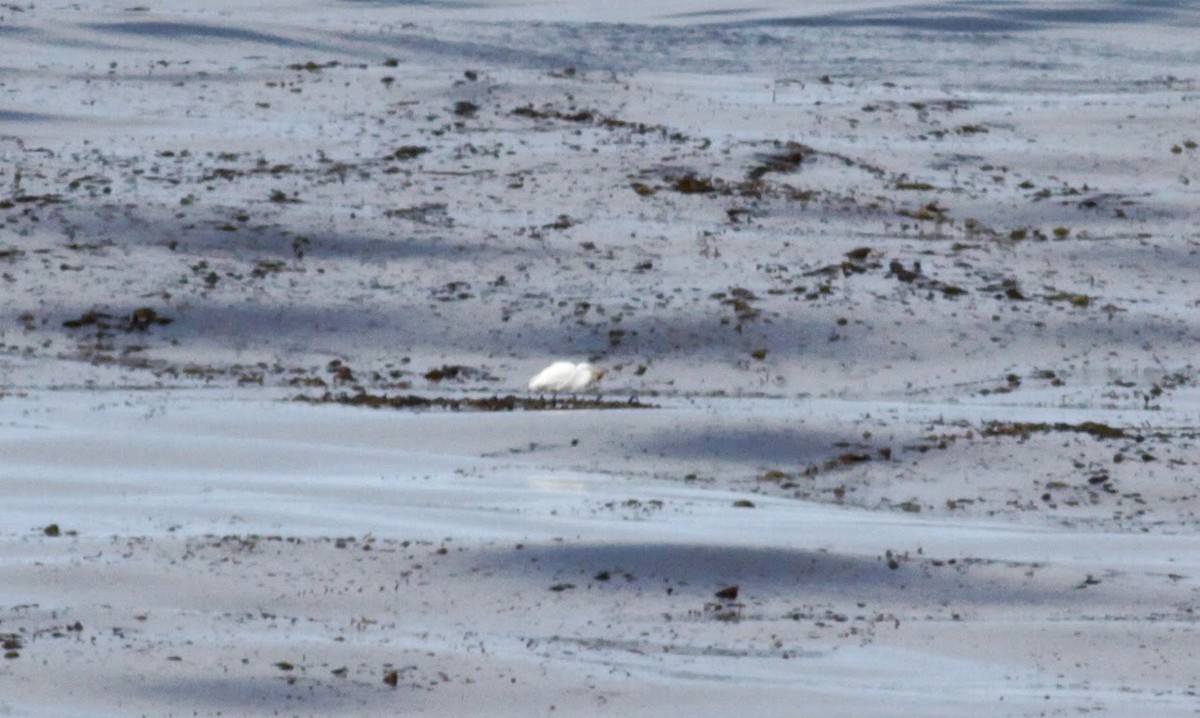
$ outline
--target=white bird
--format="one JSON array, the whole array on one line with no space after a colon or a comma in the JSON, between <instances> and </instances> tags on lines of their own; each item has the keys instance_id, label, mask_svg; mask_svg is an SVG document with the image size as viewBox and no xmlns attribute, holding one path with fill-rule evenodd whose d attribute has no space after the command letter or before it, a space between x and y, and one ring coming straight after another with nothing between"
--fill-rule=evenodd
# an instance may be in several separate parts
<instances>
[{"instance_id":1,"label":"white bird","mask_svg":"<svg viewBox=\"0 0 1200 718\"><path fill-rule=\"evenodd\" d=\"M600 379L604 376L605 372L586 362L574 363L567 361L556 361L533 377L528 385L530 391L551 391L555 396L560 392L567 392L574 393L584 391L595 386Z\"/></svg>"}]
</instances>

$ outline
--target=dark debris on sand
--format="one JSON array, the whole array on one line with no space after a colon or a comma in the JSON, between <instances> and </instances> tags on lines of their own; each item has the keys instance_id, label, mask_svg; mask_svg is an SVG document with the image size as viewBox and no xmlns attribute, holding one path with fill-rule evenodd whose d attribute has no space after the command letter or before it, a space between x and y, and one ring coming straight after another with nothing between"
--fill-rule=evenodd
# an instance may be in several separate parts
<instances>
[{"instance_id":1,"label":"dark debris on sand","mask_svg":"<svg viewBox=\"0 0 1200 718\"><path fill-rule=\"evenodd\" d=\"M489 411L493 412L521 410L536 411L635 409L659 408L655 405L643 403L636 397L621 401L609 401L598 398L588 399L573 397L564 398L522 397L510 394L504 396L451 398L445 397L426 397L414 394L402 394L392 395L367 393L325 392L320 395L296 395L294 401L316 404L337 404L375 408L414 409L445 409L453 411Z\"/></svg>"}]
</instances>

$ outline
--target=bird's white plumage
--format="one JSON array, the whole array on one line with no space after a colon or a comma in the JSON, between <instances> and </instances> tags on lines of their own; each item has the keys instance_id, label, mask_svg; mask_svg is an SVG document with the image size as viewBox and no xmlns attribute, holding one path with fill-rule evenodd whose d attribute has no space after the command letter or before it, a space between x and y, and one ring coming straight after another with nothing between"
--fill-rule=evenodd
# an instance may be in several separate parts
<instances>
[{"instance_id":1,"label":"bird's white plumage","mask_svg":"<svg viewBox=\"0 0 1200 718\"><path fill-rule=\"evenodd\" d=\"M574 363L567 361L556 361L529 380L529 391L578 392L586 390L594 386L603 375L603 371L586 362Z\"/></svg>"}]
</instances>

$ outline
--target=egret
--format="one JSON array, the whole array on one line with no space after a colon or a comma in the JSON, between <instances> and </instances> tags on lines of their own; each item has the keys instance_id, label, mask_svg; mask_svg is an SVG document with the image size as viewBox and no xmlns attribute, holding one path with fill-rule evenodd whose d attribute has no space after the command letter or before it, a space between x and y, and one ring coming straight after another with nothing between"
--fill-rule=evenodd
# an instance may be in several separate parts
<instances>
[{"instance_id":1,"label":"egret","mask_svg":"<svg viewBox=\"0 0 1200 718\"><path fill-rule=\"evenodd\" d=\"M576 393L592 388L604 376L605 372L586 362L574 363L567 361L556 361L533 377L528 385L530 391L551 391L556 401L557 393L562 392Z\"/></svg>"}]
</instances>

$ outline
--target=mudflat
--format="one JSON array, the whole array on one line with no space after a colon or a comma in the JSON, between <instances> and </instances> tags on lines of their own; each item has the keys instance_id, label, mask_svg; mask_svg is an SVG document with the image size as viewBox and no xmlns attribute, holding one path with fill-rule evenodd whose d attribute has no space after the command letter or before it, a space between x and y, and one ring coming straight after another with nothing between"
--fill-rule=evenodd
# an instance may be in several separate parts
<instances>
[{"instance_id":1,"label":"mudflat","mask_svg":"<svg viewBox=\"0 0 1200 718\"><path fill-rule=\"evenodd\" d=\"M1197 12L1183 5L824 3L330 3L313 0L246 9L235 3L0 7L0 676L0 714L28 716L225 715L923 715L1194 715L1200 540L1196 532L1198 227ZM529 393L529 377L554 360L589 361L606 372L596 389L567 398Z\"/></svg>"}]
</instances>

